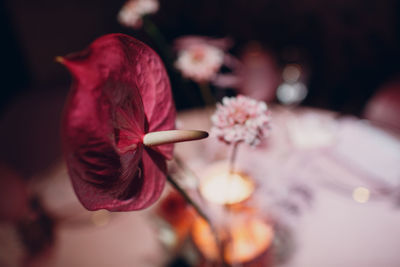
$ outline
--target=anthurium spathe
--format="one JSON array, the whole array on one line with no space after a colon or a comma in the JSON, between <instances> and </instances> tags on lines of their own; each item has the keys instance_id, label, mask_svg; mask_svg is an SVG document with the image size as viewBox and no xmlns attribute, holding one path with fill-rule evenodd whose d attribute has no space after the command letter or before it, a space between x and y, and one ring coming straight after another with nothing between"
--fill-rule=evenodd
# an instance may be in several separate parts
<instances>
[{"instance_id":1,"label":"anthurium spathe","mask_svg":"<svg viewBox=\"0 0 400 267\"><path fill-rule=\"evenodd\" d=\"M174 129L175 111L169 80L161 60L153 50L143 43L129 36L121 34L109 34L97 39L84 51L57 59L68 68L74 79L73 85L65 109L62 131L62 138L68 170L75 191L80 201L88 210L107 209L113 211L126 211L146 208L158 199L164 187L166 174L166 159L172 159L173 142L205 137L206 133L190 131L177 131L161 132Z\"/></svg>"}]
</instances>

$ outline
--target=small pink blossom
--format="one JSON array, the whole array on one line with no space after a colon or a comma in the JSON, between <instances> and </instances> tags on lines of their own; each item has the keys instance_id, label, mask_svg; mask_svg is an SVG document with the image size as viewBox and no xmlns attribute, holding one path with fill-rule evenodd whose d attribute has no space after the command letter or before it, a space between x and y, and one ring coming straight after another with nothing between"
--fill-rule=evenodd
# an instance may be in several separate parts
<instances>
[{"instance_id":1,"label":"small pink blossom","mask_svg":"<svg viewBox=\"0 0 400 267\"><path fill-rule=\"evenodd\" d=\"M206 37L196 36L188 36L177 39L174 43L174 47L178 52L178 56L174 66L181 72L183 76L196 82L209 82L215 77L222 65L226 65L226 59L228 58L226 52L231 45L231 41L227 38L219 39L214 39Z\"/></svg>"},{"instance_id":2,"label":"small pink blossom","mask_svg":"<svg viewBox=\"0 0 400 267\"><path fill-rule=\"evenodd\" d=\"M175 63L175 67L180 71L184 77L191 79L197 82L203 82L211 80L219 70L223 64L224 58L224 52L218 48L205 44L197 44L199 45L194 45L186 49L179 51L177 59Z\"/></svg>"},{"instance_id":3,"label":"small pink blossom","mask_svg":"<svg viewBox=\"0 0 400 267\"><path fill-rule=\"evenodd\" d=\"M213 125L211 130L211 134L218 137L221 140L229 144L232 143L244 142L250 145L255 146L259 144L264 137L268 135L270 118L267 106L264 102L258 101L242 95L238 95L237 97L224 97L221 104L217 104L217 109L211 118Z\"/></svg>"},{"instance_id":4,"label":"small pink blossom","mask_svg":"<svg viewBox=\"0 0 400 267\"><path fill-rule=\"evenodd\" d=\"M118 21L123 25L129 27L137 28L141 27L142 23L142 18L144 15L156 13L159 8L159 4L158 0L130 0L124 4L118 15Z\"/></svg>"}]
</instances>

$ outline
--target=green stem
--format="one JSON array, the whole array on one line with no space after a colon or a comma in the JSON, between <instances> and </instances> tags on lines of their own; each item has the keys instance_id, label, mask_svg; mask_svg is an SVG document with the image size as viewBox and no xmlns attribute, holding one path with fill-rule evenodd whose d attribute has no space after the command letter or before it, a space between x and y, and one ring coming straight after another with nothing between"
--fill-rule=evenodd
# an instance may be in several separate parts
<instances>
[{"instance_id":1,"label":"green stem","mask_svg":"<svg viewBox=\"0 0 400 267\"><path fill-rule=\"evenodd\" d=\"M239 144L239 142L237 142L233 144L232 152L231 153L229 163L229 173L232 174L234 173L235 169L235 162L237 157L237 153Z\"/></svg>"},{"instance_id":2,"label":"green stem","mask_svg":"<svg viewBox=\"0 0 400 267\"><path fill-rule=\"evenodd\" d=\"M186 164L181 158L176 155L174 157L174 161L177 166L183 171L185 175L189 175L196 179L197 183L200 180L196 173L187 165ZM196 192L202 203L202 204L207 205L206 201L202 195L200 191L200 190L199 186L196 186Z\"/></svg>"},{"instance_id":3,"label":"green stem","mask_svg":"<svg viewBox=\"0 0 400 267\"><path fill-rule=\"evenodd\" d=\"M146 33L151 37L158 47L163 56L164 60L169 63L173 61L173 58L169 48L169 46L165 38L161 32L155 24L146 16L143 19L143 28Z\"/></svg>"},{"instance_id":4,"label":"green stem","mask_svg":"<svg viewBox=\"0 0 400 267\"><path fill-rule=\"evenodd\" d=\"M195 210L198 214L201 217L206 221L214 235L215 240L220 252L220 260L222 264L223 267L225 267L229 266L225 261L223 251L224 253L223 245L220 240L216 229L209 218L208 217L202 210L199 205L192 200L192 199L178 183L169 175L167 175L167 180L181 195Z\"/></svg>"},{"instance_id":5,"label":"green stem","mask_svg":"<svg viewBox=\"0 0 400 267\"><path fill-rule=\"evenodd\" d=\"M211 106L215 105L216 101L213 95L212 94L211 89L208 83L206 83L208 82L198 83L200 90L204 102L206 105L207 106Z\"/></svg>"},{"instance_id":6,"label":"green stem","mask_svg":"<svg viewBox=\"0 0 400 267\"><path fill-rule=\"evenodd\" d=\"M235 171L235 164L238 150L239 142L237 142L233 144L232 150L230 155L229 164L229 173L230 181L231 181L227 189L230 190L231 185L232 183L233 177L232 177ZM227 205L224 205L225 211L230 218L231 221L233 213L231 207L231 206ZM232 241L233 243L232 236L232 230L230 225L227 225L226 232L227 230L227 239ZM233 263L230 267L238 267L241 265ZM232 249L234 249L233 247L232 245Z\"/></svg>"},{"instance_id":7,"label":"green stem","mask_svg":"<svg viewBox=\"0 0 400 267\"><path fill-rule=\"evenodd\" d=\"M211 222L207 215L204 213L197 203L194 202L191 198L185 191L172 177L168 175L167 178L168 182L178 191L187 202L188 203L195 209L199 216L201 216L210 226L211 224Z\"/></svg>"}]
</instances>

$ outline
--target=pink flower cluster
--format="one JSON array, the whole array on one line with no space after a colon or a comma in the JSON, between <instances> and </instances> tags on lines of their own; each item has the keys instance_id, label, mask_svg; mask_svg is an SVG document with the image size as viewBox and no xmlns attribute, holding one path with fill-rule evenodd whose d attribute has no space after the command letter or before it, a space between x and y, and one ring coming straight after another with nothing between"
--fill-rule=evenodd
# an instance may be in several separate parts
<instances>
[{"instance_id":1,"label":"pink flower cluster","mask_svg":"<svg viewBox=\"0 0 400 267\"><path fill-rule=\"evenodd\" d=\"M250 145L255 146L259 144L263 138L268 135L270 118L267 106L264 102L258 101L242 95L238 95L237 97L224 97L221 104L217 104L217 109L211 118L213 125L210 133L228 144L240 142L244 142Z\"/></svg>"},{"instance_id":2,"label":"pink flower cluster","mask_svg":"<svg viewBox=\"0 0 400 267\"><path fill-rule=\"evenodd\" d=\"M129 0L121 9L118 15L118 21L123 25L129 27L137 28L141 27L142 23L142 17L145 15L155 13L159 10L159 4L158 0Z\"/></svg>"}]
</instances>

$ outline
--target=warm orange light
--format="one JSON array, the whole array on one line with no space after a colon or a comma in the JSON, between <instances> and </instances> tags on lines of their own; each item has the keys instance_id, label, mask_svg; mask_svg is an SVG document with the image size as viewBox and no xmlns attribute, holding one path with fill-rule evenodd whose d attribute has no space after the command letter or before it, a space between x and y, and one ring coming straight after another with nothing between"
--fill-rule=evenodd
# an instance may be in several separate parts
<instances>
[{"instance_id":1,"label":"warm orange light","mask_svg":"<svg viewBox=\"0 0 400 267\"><path fill-rule=\"evenodd\" d=\"M191 208L186 202L184 198L176 191L170 191L167 196L160 201L158 206L156 212L164 221L168 223L173 230L177 238L176 243L176 248L178 248L186 238L188 236L192 223L195 218L194 212ZM166 238L167 243L169 243L169 239L168 232L164 232L167 233Z\"/></svg>"},{"instance_id":2,"label":"warm orange light","mask_svg":"<svg viewBox=\"0 0 400 267\"><path fill-rule=\"evenodd\" d=\"M100 210L92 212L91 216L91 220L94 225L97 226L104 226L108 224L110 220L110 212L106 210Z\"/></svg>"},{"instance_id":3,"label":"warm orange light","mask_svg":"<svg viewBox=\"0 0 400 267\"><path fill-rule=\"evenodd\" d=\"M208 201L212 203L224 205L225 204L234 204L239 203L247 199L251 196L254 191L255 187L254 183L249 177L238 172L230 173L228 167L226 163L219 163L212 166L205 171L202 175L202 177L206 177L202 181L200 185L200 191L203 197Z\"/></svg>"},{"instance_id":4,"label":"warm orange light","mask_svg":"<svg viewBox=\"0 0 400 267\"><path fill-rule=\"evenodd\" d=\"M230 264L250 262L264 253L271 246L274 235L272 226L262 220L254 218L236 221L229 225L228 229L223 230L229 230L230 241L224 248L224 253L225 261ZM201 219L197 219L193 225L192 234L194 242L202 254L210 261L216 261L218 258L218 249L215 243L215 240L207 223Z\"/></svg>"}]
</instances>

